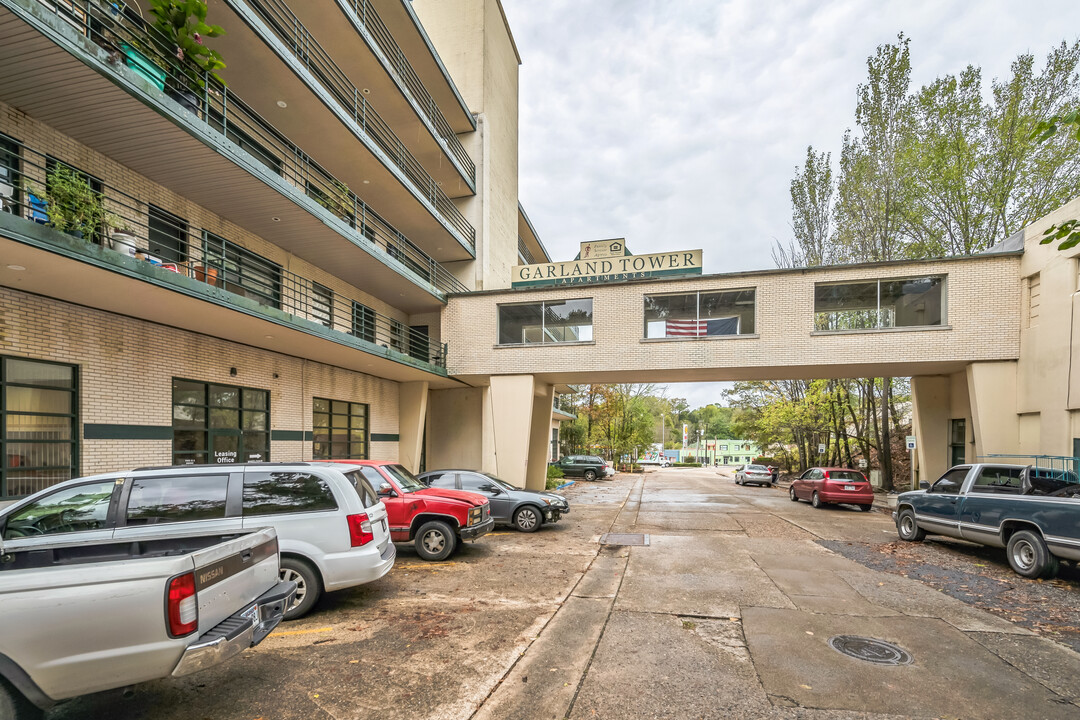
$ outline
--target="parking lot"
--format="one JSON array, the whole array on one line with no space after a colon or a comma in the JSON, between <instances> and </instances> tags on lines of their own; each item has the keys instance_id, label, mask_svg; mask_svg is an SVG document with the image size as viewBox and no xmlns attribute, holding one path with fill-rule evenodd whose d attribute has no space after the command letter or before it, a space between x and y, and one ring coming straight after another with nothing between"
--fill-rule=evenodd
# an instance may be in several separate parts
<instances>
[{"instance_id":1,"label":"parking lot","mask_svg":"<svg viewBox=\"0 0 1080 720\"><path fill-rule=\"evenodd\" d=\"M570 515L532 535L500 530L468 545L444 563L425 563L402 544L394 570L379 582L324 597L311 615L287 624L241 658L185 679L140 685L127 697L116 691L76 700L53 711L48 718L118 717L175 718L673 718L905 716L971 718L1076 718L1080 712L1080 655L1051 638L1069 642L1069 635L1024 622L1023 610L996 611L961 575L936 582L928 576L939 552L958 553L929 543L902 565L877 560L897 536L888 515L791 503L782 488L740 487L713 469L667 469L569 487ZM888 641L910 654L910 664L883 665L844 656L828 645L831 637L853 635ZM1080 606L1075 568L1048 587L1047 603ZM1009 572L1003 555L960 553L949 568L965 574L977 565ZM607 538L646 545L600 545L605 533L648 536Z\"/></svg>"}]
</instances>

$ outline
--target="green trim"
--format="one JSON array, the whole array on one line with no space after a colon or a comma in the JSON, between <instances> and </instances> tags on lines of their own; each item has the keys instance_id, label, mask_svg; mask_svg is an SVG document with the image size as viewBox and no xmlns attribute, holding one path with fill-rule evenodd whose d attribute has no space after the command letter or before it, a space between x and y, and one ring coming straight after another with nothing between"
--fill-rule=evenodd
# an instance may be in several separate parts
<instances>
[{"instance_id":1,"label":"green trim","mask_svg":"<svg viewBox=\"0 0 1080 720\"><path fill-rule=\"evenodd\" d=\"M83 438L89 440L173 440L173 428L169 426L102 424L88 424L83 425Z\"/></svg>"},{"instance_id":2,"label":"green trim","mask_svg":"<svg viewBox=\"0 0 1080 720\"><path fill-rule=\"evenodd\" d=\"M370 437L372 442L399 442L399 434L388 434L372 433Z\"/></svg>"},{"instance_id":3,"label":"green trim","mask_svg":"<svg viewBox=\"0 0 1080 720\"><path fill-rule=\"evenodd\" d=\"M511 288L550 286L561 286L601 284L624 281L675 275L702 275L702 267L685 268L657 271L633 271L625 273L613 273L605 275L579 276L568 278L547 278L540 280L520 281L512 282Z\"/></svg>"}]
</instances>

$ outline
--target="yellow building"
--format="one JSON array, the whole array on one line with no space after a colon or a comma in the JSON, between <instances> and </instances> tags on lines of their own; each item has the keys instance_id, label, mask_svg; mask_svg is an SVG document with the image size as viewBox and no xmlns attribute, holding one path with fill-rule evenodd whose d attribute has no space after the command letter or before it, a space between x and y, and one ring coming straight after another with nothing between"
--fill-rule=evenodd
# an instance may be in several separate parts
<instances>
[{"instance_id":1,"label":"yellow building","mask_svg":"<svg viewBox=\"0 0 1080 720\"><path fill-rule=\"evenodd\" d=\"M701 251L631 257L621 239L592 244L578 262L553 263L518 200L518 53L498 0L349 0L287 3L283 0L210 0L208 20L227 32L203 41L224 56L223 83L178 55L177 40L156 30L150 12L93 0L0 0L0 499L24 495L74 475L146 465L325 458L393 458L411 467L470 466L538 487L553 453L553 400L568 382L664 382L805 377L912 376L920 471L931 476L952 461L990 453L1074 454L1080 433L1080 367L1075 373L1077 256L1036 245L1045 224L1080 215L1079 199L993 253L970 258L701 276Z\"/></svg>"}]
</instances>

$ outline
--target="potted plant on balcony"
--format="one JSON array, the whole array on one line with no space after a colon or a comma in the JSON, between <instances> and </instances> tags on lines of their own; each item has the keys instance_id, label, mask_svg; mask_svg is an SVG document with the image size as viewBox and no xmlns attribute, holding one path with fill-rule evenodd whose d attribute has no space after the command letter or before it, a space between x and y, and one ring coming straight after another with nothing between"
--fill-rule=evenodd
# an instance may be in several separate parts
<instances>
[{"instance_id":1,"label":"potted plant on balcony","mask_svg":"<svg viewBox=\"0 0 1080 720\"><path fill-rule=\"evenodd\" d=\"M80 173L65 165L58 163L48 170L46 185L44 190L27 180L24 187L31 196L31 205L45 211L35 213L33 219L80 239L96 243L108 236L111 229L128 229L122 219L105 211L103 196L92 188L88 179Z\"/></svg>"},{"instance_id":2,"label":"potted plant on balcony","mask_svg":"<svg viewBox=\"0 0 1080 720\"><path fill-rule=\"evenodd\" d=\"M163 42L181 63L184 86L168 89L167 93L185 107L193 112L199 111L197 92L205 88L205 78L208 74L223 85L224 81L216 72L226 67L220 54L204 44L204 38L220 37L226 32L221 26L206 24L207 6L205 0L150 0L150 11L154 19L152 26Z\"/></svg>"}]
</instances>

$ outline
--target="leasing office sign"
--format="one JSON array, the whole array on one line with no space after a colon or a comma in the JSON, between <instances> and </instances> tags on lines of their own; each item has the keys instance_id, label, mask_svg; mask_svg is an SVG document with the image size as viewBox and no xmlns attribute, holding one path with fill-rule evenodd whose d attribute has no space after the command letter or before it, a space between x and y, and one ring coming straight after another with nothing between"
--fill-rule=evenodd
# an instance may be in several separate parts
<instances>
[{"instance_id":1,"label":"leasing office sign","mask_svg":"<svg viewBox=\"0 0 1080 720\"><path fill-rule=\"evenodd\" d=\"M631 255L621 239L583 243L578 257L571 261L514 266L513 271L512 287L525 287L595 283L661 276L702 273L702 250L697 250L638 255Z\"/></svg>"}]
</instances>

